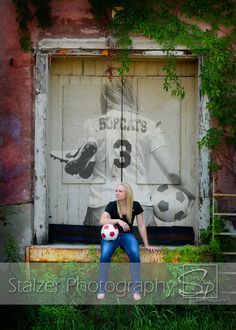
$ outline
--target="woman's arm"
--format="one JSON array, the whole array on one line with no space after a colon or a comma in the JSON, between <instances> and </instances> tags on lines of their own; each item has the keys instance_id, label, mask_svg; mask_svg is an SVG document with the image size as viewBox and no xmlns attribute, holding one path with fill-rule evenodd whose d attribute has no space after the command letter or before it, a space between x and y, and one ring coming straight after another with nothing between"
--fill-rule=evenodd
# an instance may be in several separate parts
<instances>
[{"instance_id":1,"label":"woman's arm","mask_svg":"<svg viewBox=\"0 0 236 330\"><path fill-rule=\"evenodd\" d=\"M104 211L101 216L100 219L100 223L101 225L110 224L118 224L122 227L124 231L129 231L130 229L129 225L125 222L120 219L111 219L110 214L108 212Z\"/></svg>"},{"instance_id":2,"label":"woman's arm","mask_svg":"<svg viewBox=\"0 0 236 330\"><path fill-rule=\"evenodd\" d=\"M140 234L144 244L145 248L150 251L155 251L156 249L156 248L149 245L148 240L146 227L144 221L143 213L142 213L138 215L137 214L136 218L139 231Z\"/></svg>"}]
</instances>

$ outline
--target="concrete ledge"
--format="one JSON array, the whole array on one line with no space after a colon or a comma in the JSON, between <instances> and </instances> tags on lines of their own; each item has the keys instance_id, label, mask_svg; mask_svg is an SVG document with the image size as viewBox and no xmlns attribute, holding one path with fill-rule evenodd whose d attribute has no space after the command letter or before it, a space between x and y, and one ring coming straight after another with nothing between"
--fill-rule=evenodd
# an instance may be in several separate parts
<instances>
[{"instance_id":1,"label":"concrete ledge","mask_svg":"<svg viewBox=\"0 0 236 330\"><path fill-rule=\"evenodd\" d=\"M89 262L93 262L97 261L100 255L100 245L96 245L72 244L55 244L51 245L42 245L26 246L25 257L25 262ZM140 246L140 257L142 263L159 263L163 262L163 247L156 245L157 251L153 252L148 251L142 246ZM120 252L119 256L115 255L113 256L112 261L119 262L125 262L129 261L129 259L125 252Z\"/></svg>"},{"instance_id":2,"label":"concrete ledge","mask_svg":"<svg viewBox=\"0 0 236 330\"><path fill-rule=\"evenodd\" d=\"M41 50L60 49L107 49L107 39L103 37L98 38L46 38L39 41L36 47ZM134 36L131 38L133 43L131 48L135 50L163 50L164 47L157 43L156 40L152 39L142 36ZM187 50L187 47L183 45L177 45L174 50ZM111 42L113 43L115 48L117 41L116 39L112 38Z\"/></svg>"}]
</instances>

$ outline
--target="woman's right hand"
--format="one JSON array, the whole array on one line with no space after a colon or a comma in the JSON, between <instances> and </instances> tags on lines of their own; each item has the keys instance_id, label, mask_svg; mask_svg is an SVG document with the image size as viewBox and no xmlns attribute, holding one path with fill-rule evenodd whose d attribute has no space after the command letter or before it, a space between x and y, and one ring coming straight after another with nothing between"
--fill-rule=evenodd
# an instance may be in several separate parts
<instances>
[{"instance_id":1,"label":"woman's right hand","mask_svg":"<svg viewBox=\"0 0 236 330\"><path fill-rule=\"evenodd\" d=\"M124 221L122 220L118 220L117 223L122 227L125 232L129 231L130 229L129 225Z\"/></svg>"}]
</instances>

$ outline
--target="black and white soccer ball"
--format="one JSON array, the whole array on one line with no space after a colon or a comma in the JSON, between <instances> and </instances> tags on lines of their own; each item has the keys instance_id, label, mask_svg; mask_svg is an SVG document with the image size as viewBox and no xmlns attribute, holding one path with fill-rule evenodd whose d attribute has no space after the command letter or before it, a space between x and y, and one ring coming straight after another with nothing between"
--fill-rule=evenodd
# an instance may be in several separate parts
<instances>
[{"instance_id":1,"label":"black and white soccer ball","mask_svg":"<svg viewBox=\"0 0 236 330\"><path fill-rule=\"evenodd\" d=\"M155 217L164 222L171 222L178 221L183 219L187 216L190 204L190 201L186 193L176 187L172 185L162 184L153 192L152 197L153 213Z\"/></svg>"}]
</instances>

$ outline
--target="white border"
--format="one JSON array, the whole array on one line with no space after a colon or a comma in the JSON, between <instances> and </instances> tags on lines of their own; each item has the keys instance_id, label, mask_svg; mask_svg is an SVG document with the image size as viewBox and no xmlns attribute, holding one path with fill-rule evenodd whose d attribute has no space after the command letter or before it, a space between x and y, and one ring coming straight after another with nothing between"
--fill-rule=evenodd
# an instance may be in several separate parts
<instances>
[{"instance_id":1,"label":"white border","mask_svg":"<svg viewBox=\"0 0 236 330\"><path fill-rule=\"evenodd\" d=\"M64 38L60 39L43 39L37 44L36 51L35 84L35 154L34 211L34 234L37 244L45 244L48 240L48 219L47 210L48 206L47 187L47 162L46 155L47 133L48 111L48 58L49 54L57 54L58 50L62 49L66 51L66 56L74 55L81 56L101 56L101 51L107 47L105 38L91 39L73 39ZM199 241L199 229L208 227L210 216L210 200L209 196L210 180L208 165L210 154L208 149L203 149L199 151L198 169L199 185L199 195L197 199L198 204L197 208L198 212L197 216L199 220L198 232L195 232L197 244ZM165 56L164 50L155 41L145 38L137 37L133 38L132 51L141 56L146 57L158 58ZM210 119L206 104L206 98L201 93L201 83L199 78L199 83L198 90L199 94L198 119L199 122L198 139L202 137L208 129L210 124ZM186 58L193 57L185 47L179 46L174 51L175 55ZM200 75L203 59L199 58L199 67L198 74Z\"/></svg>"}]
</instances>

